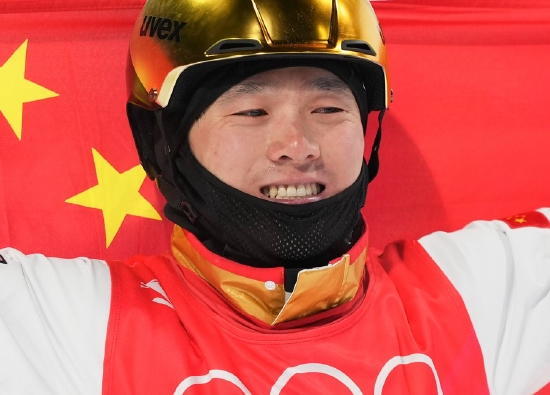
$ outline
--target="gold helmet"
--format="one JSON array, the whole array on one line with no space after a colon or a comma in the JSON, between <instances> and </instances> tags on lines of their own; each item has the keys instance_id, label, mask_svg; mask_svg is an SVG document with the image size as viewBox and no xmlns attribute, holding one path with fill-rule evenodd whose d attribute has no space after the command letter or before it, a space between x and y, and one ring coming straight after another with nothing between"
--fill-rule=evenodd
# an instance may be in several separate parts
<instances>
[{"instance_id":1,"label":"gold helmet","mask_svg":"<svg viewBox=\"0 0 550 395\"><path fill-rule=\"evenodd\" d=\"M385 42L375 13L368 0L148 0L140 14L131 35L127 75L129 95L127 112L142 164L151 178L164 179L173 153L167 134L162 125L162 112L168 108L178 90L191 89L201 75L232 63L279 58L330 59L354 64L363 76L362 81L368 97L368 111L383 110L388 107L391 95L389 82ZM158 149L158 136L164 141L163 150ZM185 107L186 103L180 101L179 105Z\"/></svg>"},{"instance_id":2,"label":"gold helmet","mask_svg":"<svg viewBox=\"0 0 550 395\"><path fill-rule=\"evenodd\" d=\"M378 21L370 3L364 0L157 0L149 0L145 5L133 29L130 44L130 63L132 70L130 78L130 102L151 109L167 106L176 82L182 73L189 69L210 62L253 56L286 55L327 55L364 60L365 67L380 69L380 81L375 82L376 96L381 98L372 109L377 110L388 106L390 95L385 44Z\"/></svg>"}]
</instances>

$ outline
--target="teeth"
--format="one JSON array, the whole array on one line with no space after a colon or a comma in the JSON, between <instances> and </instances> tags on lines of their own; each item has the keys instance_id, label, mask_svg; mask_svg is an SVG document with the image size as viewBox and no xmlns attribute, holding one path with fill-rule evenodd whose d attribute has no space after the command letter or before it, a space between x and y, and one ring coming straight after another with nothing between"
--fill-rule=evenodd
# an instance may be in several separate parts
<instances>
[{"instance_id":1,"label":"teeth","mask_svg":"<svg viewBox=\"0 0 550 395\"><path fill-rule=\"evenodd\" d=\"M297 190L295 186L291 185L289 185L286 190L286 193L287 197L291 198L295 198L297 195Z\"/></svg>"},{"instance_id":2,"label":"teeth","mask_svg":"<svg viewBox=\"0 0 550 395\"><path fill-rule=\"evenodd\" d=\"M282 199L295 199L300 197L313 196L317 195L321 190L321 186L316 183L305 183L307 184L287 185L289 186L282 185L274 186L276 185L267 186L262 188L261 191L264 195L269 198Z\"/></svg>"}]
</instances>

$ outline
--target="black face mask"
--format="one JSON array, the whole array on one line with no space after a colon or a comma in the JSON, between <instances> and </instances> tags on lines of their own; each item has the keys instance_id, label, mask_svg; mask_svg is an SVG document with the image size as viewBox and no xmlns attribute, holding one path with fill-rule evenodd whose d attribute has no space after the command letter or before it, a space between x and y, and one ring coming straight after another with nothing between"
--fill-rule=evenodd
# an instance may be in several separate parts
<instances>
[{"instance_id":1,"label":"black face mask","mask_svg":"<svg viewBox=\"0 0 550 395\"><path fill-rule=\"evenodd\" d=\"M367 167L364 162L358 179L349 187L337 195L316 202L298 205L290 205L264 200L244 193L222 182L202 166L191 153L188 146L175 161L176 167L175 182L188 199L187 212L191 211L193 215L187 215L169 206L165 209L166 216L174 222L193 233L213 252L244 264L257 267L311 268L326 265L329 261L346 253L362 234L363 224L360 214L360 208L364 205L368 183Z\"/></svg>"}]
</instances>

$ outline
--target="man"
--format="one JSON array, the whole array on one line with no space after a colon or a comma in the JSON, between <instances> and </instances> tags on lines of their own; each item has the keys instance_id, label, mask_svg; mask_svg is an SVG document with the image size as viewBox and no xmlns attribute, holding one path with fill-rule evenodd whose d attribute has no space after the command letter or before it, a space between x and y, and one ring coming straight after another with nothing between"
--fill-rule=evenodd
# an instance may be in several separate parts
<instances>
[{"instance_id":1,"label":"man","mask_svg":"<svg viewBox=\"0 0 550 395\"><path fill-rule=\"evenodd\" d=\"M368 111L384 111L391 98L383 39L370 4L360 0L345 2L313 2L236 1L229 3L149 0L134 29L130 49L128 114L142 163L168 200L166 215L176 223L170 256L134 257L122 263L83 259L66 260L24 255L12 249L0 250L0 393L103 394L302 394L306 393L353 394L468 394L473 393L532 394L550 382L550 271L550 208L525 214L523 223L508 221L478 222L454 234L435 233L420 240L390 244L381 256L368 249L368 228L360 213L369 181L376 175L379 136L367 166L363 158L363 137Z\"/></svg>"}]
</instances>

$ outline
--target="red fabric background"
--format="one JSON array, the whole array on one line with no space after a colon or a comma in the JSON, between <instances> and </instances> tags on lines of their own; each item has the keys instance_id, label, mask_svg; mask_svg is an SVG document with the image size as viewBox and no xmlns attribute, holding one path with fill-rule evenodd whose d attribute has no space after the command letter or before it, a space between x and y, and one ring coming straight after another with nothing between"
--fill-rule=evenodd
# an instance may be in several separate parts
<instances>
[{"instance_id":1,"label":"red fabric background","mask_svg":"<svg viewBox=\"0 0 550 395\"><path fill-rule=\"evenodd\" d=\"M383 26L389 50L395 101L385 118L379 177L370 186L366 207L374 246L381 247L393 239L418 237L439 229L454 230L475 219L502 217L550 204L550 156L547 152L550 142L550 94L550 6L547 1L412 0L373 2ZM91 149L95 149L120 173L139 164L124 112L126 92L124 78L128 35L143 0L4 1L0 5L0 68L24 41L28 40L25 78L60 94L52 98L24 104L22 137L19 141L4 118L0 115L0 246L11 245L27 253L36 252L65 257L80 255L104 258L123 258L136 253L151 254L167 250L172 224L128 215L107 249L102 211L66 203L67 199L98 184ZM163 199L152 182L146 180L139 191L161 214ZM377 121L373 117L369 126L369 138L373 136Z\"/></svg>"},{"instance_id":2,"label":"red fabric background","mask_svg":"<svg viewBox=\"0 0 550 395\"><path fill-rule=\"evenodd\" d=\"M546 1L490 1L458 0L444 1L417 0L379 2L373 3L383 26L389 49L395 101L385 120L385 133L381 150L381 175L371 186L366 206L374 245L382 245L395 238L416 237L438 229L454 230L475 219L493 219L533 209L550 204L550 156L547 151L550 146L550 94L550 4Z\"/></svg>"}]
</instances>

